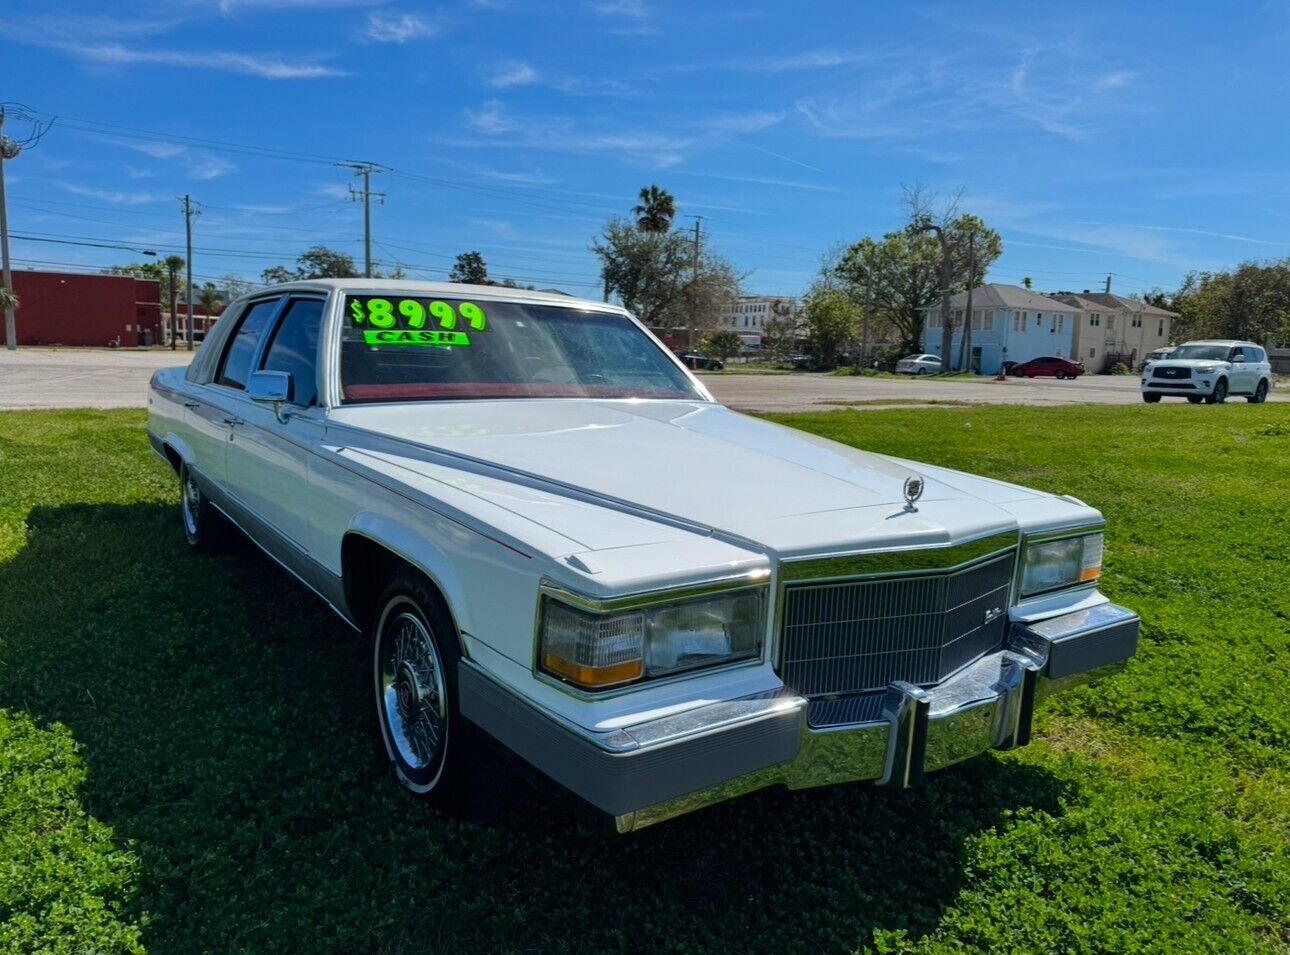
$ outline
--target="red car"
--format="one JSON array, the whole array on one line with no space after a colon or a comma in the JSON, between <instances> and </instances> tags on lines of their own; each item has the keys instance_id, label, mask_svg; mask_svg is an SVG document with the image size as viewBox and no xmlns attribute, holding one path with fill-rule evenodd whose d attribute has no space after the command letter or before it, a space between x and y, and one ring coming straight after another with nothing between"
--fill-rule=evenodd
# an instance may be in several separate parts
<instances>
[{"instance_id":1,"label":"red car","mask_svg":"<svg viewBox=\"0 0 1290 955\"><path fill-rule=\"evenodd\" d=\"M1086 372L1083 363L1075 362L1059 357L1040 357L1012 366L1010 373L1015 376L1031 378L1048 376L1060 379L1074 379Z\"/></svg>"}]
</instances>

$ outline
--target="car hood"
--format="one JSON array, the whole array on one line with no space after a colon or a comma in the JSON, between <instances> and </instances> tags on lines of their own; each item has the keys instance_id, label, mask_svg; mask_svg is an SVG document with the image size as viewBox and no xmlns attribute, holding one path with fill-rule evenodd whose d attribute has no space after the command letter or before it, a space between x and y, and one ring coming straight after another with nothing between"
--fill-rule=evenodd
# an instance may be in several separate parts
<instances>
[{"instance_id":1,"label":"car hood","mask_svg":"<svg viewBox=\"0 0 1290 955\"><path fill-rule=\"evenodd\" d=\"M731 411L715 402L547 399L354 406L334 410L329 420L351 432L334 438L350 448L398 458L400 467L436 473L456 467L500 484L519 483L582 506L527 508L525 516L569 537L587 541L586 503L720 537L781 556L948 543L992 531L1098 519L1097 512L1075 501L995 481L863 451ZM914 511L906 507L904 485L910 477L922 477L926 485ZM472 494L499 495L475 479ZM602 540L597 547L628 546L633 540Z\"/></svg>"}]
</instances>

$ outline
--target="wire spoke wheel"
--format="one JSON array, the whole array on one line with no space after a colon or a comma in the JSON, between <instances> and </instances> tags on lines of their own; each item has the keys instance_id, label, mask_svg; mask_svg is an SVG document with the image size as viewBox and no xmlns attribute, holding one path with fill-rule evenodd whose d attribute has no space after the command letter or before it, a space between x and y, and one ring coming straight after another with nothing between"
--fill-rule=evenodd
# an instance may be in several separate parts
<instances>
[{"instance_id":1,"label":"wire spoke wheel","mask_svg":"<svg viewBox=\"0 0 1290 955\"><path fill-rule=\"evenodd\" d=\"M185 469L184 477L181 490L181 511L185 530L190 538L195 538L199 529L199 518L201 502L201 495L191 472Z\"/></svg>"},{"instance_id":2,"label":"wire spoke wheel","mask_svg":"<svg viewBox=\"0 0 1290 955\"><path fill-rule=\"evenodd\" d=\"M448 704L443 665L434 641L422 620L411 612L403 611L387 619L380 636L380 701L391 744L404 768L417 777L428 774L436 777L442 761L448 721Z\"/></svg>"}]
</instances>

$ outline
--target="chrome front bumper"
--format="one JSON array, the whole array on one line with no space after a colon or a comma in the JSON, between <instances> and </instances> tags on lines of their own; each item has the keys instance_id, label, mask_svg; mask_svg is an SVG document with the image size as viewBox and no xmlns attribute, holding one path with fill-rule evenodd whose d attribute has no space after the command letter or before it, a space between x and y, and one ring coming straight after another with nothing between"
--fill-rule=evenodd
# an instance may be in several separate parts
<instances>
[{"instance_id":1,"label":"chrome front bumper","mask_svg":"<svg viewBox=\"0 0 1290 955\"><path fill-rule=\"evenodd\" d=\"M550 719L501 688L467 661L460 670L462 713L542 771L614 818L618 832L629 832L758 789L781 784L792 789L866 780L898 788L917 784L925 774L993 749L1008 749L1028 743L1035 704L1051 693L1116 672L1136 650L1140 620L1133 612L1108 603L1038 622L1012 624L1006 648L987 655L938 685L926 689L897 682L888 686L877 719L813 728L809 716L810 701L790 692L713 703L692 711L605 734L589 734Z\"/></svg>"}]
</instances>

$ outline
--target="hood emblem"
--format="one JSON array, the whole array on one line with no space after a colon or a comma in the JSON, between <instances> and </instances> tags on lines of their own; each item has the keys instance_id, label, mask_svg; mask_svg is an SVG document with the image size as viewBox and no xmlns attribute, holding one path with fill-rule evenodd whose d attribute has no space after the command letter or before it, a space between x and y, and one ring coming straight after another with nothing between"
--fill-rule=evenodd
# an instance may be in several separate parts
<instances>
[{"instance_id":1,"label":"hood emblem","mask_svg":"<svg viewBox=\"0 0 1290 955\"><path fill-rule=\"evenodd\" d=\"M915 502L920 499L924 491L925 483L923 478L919 476L912 476L905 479L903 487L903 492L906 503L906 510L911 511L918 511Z\"/></svg>"}]
</instances>

